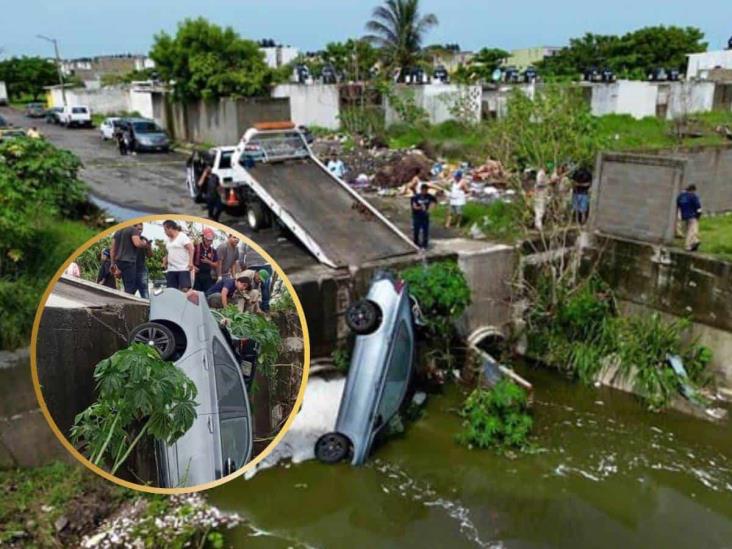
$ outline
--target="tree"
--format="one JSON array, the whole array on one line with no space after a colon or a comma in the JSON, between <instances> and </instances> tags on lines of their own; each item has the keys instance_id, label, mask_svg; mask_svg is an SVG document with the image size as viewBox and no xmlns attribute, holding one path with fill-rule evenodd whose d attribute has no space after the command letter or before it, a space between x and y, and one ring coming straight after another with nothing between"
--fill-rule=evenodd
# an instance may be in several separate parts
<instances>
[{"instance_id":1,"label":"tree","mask_svg":"<svg viewBox=\"0 0 732 549\"><path fill-rule=\"evenodd\" d=\"M0 80L5 81L8 88L8 94L12 97L17 98L27 94L36 99L44 92L44 87L58 83L58 73L54 63L40 57L16 57L0 62Z\"/></svg>"},{"instance_id":2,"label":"tree","mask_svg":"<svg viewBox=\"0 0 732 549\"><path fill-rule=\"evenodd\" d=\"M433 14L421 15L419 11L419 0L385 0L384 4L375 8L372 13L372 19L366 23L366 29L372 33L365 38L379 48L383 62L390 69L401 69L401 80L405 71L416 64L420 59L422 40L427 32L438 24L438 18Z\"/></svg>"},{"instance_id":3,"label":"tree","mask_svg":"<svg viewBox=\"0 0 732 549\"><path fill-rule=\"evenodd\" d=\"M320 56L323 63L327 63L333 65L337 72L347 81L360 81L369 79L370 75L370 71L375 65L378 59L378 53L368 41L364 40L359 40L349 39L345 42L332 42L327 44L325 49Z\"/></svg>"},{"instance_id":4,"label":"tree","mask_svg":"<svg viewBox=\"0 0 732 549\"><path fill-rule=\"evenodd\" d=\"M538 63L539 70L544 74L551 77L575 77L591 67L612 69L617 75L629 78L645 78L650 71L658 67L683 71L686 65L686 54L706 51L707 43L703 42L704 33L695 27L657 26L643 28L627 33L623 36L587 34L580 38L571 39L568 47Z\"/></svg>"},{"instance_id":5,"label":"tree","mask_svg":"<svg viewBox=\"0 0 732 549\"><path fill-rule=\"evenodd\" d=\"M239 97L266 94L273 78L273 73L265 63L264 56L255 42L241 38L231 27L222 28L202 18L184 20L173 37L164 32L157 34L150 54L162 79L172 83L175 96L181 100L210 99L227 96Z\"/></svg>"},{"instance_id":6,"label":"tree","mask_svg":"<svg viewBox=\"0 0 732 549\"><path fill-rule=\"evenodd\" d=\"M507 51L496 48L482 48L469 62L467 65L461 65L455 72L455 77L458 81L474 83L488 81L492 80L492 74L510 55Z\"/></svg>"}]
</instances>

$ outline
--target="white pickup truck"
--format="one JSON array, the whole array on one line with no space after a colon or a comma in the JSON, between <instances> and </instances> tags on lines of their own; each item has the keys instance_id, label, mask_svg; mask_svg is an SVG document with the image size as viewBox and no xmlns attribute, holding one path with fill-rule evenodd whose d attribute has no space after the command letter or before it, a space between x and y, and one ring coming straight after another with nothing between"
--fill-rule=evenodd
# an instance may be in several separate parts
<instances>
[{"instance_id":1,"label":"white pickup truck","mask_svg":"<svg viewBox=\"0 0 732 549\"><path fill-rule=\"evenodd\" d=\"M68 127L78 126L81 127L92 127L91 110L85 106L70 106L66 105L58 115L59 124Z\"/></svg>"}]
</instances>

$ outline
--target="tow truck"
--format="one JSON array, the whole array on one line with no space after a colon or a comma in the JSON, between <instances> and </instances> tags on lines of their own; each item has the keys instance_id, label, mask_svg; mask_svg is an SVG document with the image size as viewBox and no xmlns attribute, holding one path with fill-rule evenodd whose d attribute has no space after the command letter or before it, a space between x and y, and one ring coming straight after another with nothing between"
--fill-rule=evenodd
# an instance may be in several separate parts
<instances>
[{"instance_id":1,"label":"tow truck","mask_svg":"<svg viewBox=\"0 0 732 549\"><path fill-rule=\"evenodd\" d=\"M334 268L361 264L365 262L415 253L418 248L399 229L345 182L330 172L312 152L306 135L291 122L267 122L256 124L245 133L227 161L228 148L221 147L214 150L213 169L218 174L223 190L223 199L227 209L238 209L245 212L248 225L254 231L270 226L276 222L288 230L322 263Z\"/></svg>"}]
</instances>

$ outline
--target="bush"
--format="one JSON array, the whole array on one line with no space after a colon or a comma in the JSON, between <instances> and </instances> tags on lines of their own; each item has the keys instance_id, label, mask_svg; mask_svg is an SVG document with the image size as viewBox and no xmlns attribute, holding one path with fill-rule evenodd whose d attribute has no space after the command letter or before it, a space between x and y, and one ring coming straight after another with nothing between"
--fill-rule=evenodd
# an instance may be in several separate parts
<instances>
[{"instance_id":1,"label":"bush","mask_svg":"<svg viewBox=\"0 0 732 549\"><path fill-rule=\"evenodd\" d=\"M0 303L2 303L2 315L0 315L0 349L14 349L27 344L30 334L41 291L31 283L23 280L13 281L0 279Z\"/></svg>"},{"instance_id":2,"label":"bush","mask_svg":"<svg viewBox=\"0 0 732 549\"><path fill-rule=\"evenodd\" d=\"M502 451L514 449L527 449L529 436L533 426L533 420L530 414L527 393L523 388L506 379L501 379L492 390L477 387L466 400L460 413L463 419L462 430L457 436L458 441L465 445L482 449L492 448Z\"/></svg>"},{"instance_id":3,"label":"bush","mask_svg":"<svg viewBox=\"0 0 732 549\"><path fill-rule=\"evenodd\" d=\"M212 311L215 317L226 320L228 329L231 335L238 338L248 338L258 343L260 347L258 358L258 362L264 369L266 373L273 374L272 369L280 353L282 342L278 327L275 323L262 315L246 312L240 312L235 305L230 305L220 310Z\"/></svg>"}]
</instances>

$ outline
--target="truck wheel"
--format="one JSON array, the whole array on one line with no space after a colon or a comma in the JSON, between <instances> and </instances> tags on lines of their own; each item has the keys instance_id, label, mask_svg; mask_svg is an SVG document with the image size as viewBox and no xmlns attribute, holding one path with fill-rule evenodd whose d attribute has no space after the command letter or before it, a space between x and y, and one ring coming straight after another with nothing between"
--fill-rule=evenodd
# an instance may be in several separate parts
<instances>
[{"instance_id":1,"label":"truck wheel","mask_svg":"<svg viewBox=\"0 0 732 549\"><path fill-rule=\"evenodd\" d=\"M246 216L248 224L251 230L257 231L265 227L265 214L261 202L257 201L252 201L247 208Z\"/></svg>"},{"instance_id":2,"label":"truck wheel","mask_svg":"<svg viewBox=\"0 0 732 549\"><path fill-rule=\"evenodd\" d=\"M364 299L352 303L347 309L345 318L347 326L357 335L366 335L376 330L381 322L381 312L378 306L374 302Z\"/></svg>"},{"instance_id":3,"label":"truck wheel","mask_svg":"<svg viewBox=\"0 0 732 549\"><path fill-rule=\"evenodd\" d=\"M348 456L350 449L350 442L348 438L340 433L332 432L321 436L316 443L315 448L315 454L317 459L323 463L332 464L338 463Z\"/></svg>"},{"instance_id":4,"label":"truck wheel","mask_svg":"<svg viewBox=\"0 0 732 549\"><path fill-rule=\"evenodd\" d=\"M163 360L167 360L174 354L176 347L175 335L171 329L164 325L156 322L148 322L139 325L132 330L128 340L129 344L138 343L142 343L153 347L158 350Z\"/></svg>"}]
</instances>

